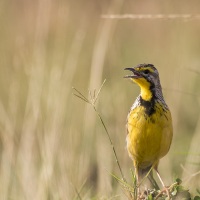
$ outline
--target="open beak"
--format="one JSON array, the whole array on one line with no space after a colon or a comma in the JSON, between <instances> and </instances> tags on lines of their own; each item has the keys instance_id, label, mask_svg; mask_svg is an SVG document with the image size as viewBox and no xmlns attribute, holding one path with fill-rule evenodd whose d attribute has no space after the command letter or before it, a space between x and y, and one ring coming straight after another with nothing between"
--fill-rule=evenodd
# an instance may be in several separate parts
<instances>
[{"instance_id":1,"label":"open beak","mask_svg":"<svg viewBox=\"0 0 200 200\"><path fill-rule=\"evenodd\" d=\"M133 68L126 68L123 70L128 70L132 72L133 72L133 74L124 76L124 78L135 78L133 79L141 78L142 77L138 71Z\"/></svg>"}]
</instances>

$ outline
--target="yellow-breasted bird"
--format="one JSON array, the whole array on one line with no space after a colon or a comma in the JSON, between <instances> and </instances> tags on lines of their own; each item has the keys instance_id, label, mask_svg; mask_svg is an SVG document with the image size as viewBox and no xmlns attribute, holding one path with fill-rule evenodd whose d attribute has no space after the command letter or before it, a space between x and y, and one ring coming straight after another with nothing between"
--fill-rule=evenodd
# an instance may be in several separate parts
<instances>
[{"instance_id":1,"label":"yellow-breasted bird","mask_svg":"<svg viewBox=\"0 0 200 200\"><path fill-rule=\"evenodd\" d=\"M151 64L140 64L133 68L125 68L125 70L130 70L133 74L125 76L125 78L129 78L139 86L141 90L140 95L136 99L134 103L131 108L127 118L127 148L129 155L132 159L134 163L135 171L138 184L141 180L148 172L152 168L154 168L164 188L165 187L163 182L159 174L157 169L158 165L160 159L168 153L171 144L173 133L172 120L170 111L163 97L159 76L157 69Z\"/></svg>"}]
</instances>

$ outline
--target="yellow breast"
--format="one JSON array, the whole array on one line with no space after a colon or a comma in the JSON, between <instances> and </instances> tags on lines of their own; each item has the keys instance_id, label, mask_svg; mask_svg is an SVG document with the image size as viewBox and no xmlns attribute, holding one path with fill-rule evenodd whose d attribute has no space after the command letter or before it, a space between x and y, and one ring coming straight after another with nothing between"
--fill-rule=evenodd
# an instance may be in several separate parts
<instances>
[{"instance_id":1,"label":"yellow breast","mask_svg":"<svg viewBox=\"0 0 200 200\"><path fill-rule=\"evenodd\" d=\"M155 111L152 115L148 116L145 112L145 108L143 106L139 106L134 109L129 113L127 123L128 134L127 137L127 147L129 154L135 162L137 162L140 168L145 168L151 165L156 162L165 155L166 155L169 150L172 138L173 133L172 128L172 122L171 115L169 110L163 110L161 104L155 103Z\"/></svg>"}]
</instances>

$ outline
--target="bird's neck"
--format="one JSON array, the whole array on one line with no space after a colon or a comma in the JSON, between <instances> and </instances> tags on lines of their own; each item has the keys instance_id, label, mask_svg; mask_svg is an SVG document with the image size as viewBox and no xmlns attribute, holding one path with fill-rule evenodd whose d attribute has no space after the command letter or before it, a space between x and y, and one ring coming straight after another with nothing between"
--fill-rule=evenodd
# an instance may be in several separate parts
<instances>
[{"instance_id":1,"label":"bird's neck","mask_svg":"<svg viewBox=\"0 0 200 200\"><path fill-rule=\"evenodd\" d=\"M151 101L151 100L153 96L153 91L149 88L151 87L145 87L147 86L143 87L145 86L140 86L141 90L140 95L141 96L143 100L147 101Z\"/></svg>"},{"instance_id":2,"label":"bird's neck","mask_svg":"<svg viewBox=\"0 0 200 200\"><path fill-rule=\"evenodd\" d=\"M151 116L154 112L155 114L155 99L153 93L154 92L149 89L145 88L141 88L141 92L139 97L140 99L139 98L140 105L144 107L145 109L145 113L149 116Z\"/></svg>"},{"instance_id":3,"label":"bird's neck","mask_svg":"<svg viewBox=\"0 0 200 200\"><path fill-rule=\"evenodd\" d=\"M160 85L155 86L153 87L149 85L148 87L146 86L144 86L140 85L141 93L140 91L140 96L141 96L143 100L147 101L151 101L153 97L164 101L163 95L162 93L162 89Z\"/></svg>"}]
</instances>

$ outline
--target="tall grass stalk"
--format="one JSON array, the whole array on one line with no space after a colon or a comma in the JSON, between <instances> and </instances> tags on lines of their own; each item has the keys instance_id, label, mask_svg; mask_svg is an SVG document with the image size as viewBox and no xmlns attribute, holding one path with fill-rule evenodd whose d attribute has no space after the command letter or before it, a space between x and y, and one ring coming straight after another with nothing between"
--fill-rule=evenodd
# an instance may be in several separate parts
<instances>
[{"instance_id":1,"label":"tall grass stalk","mask_svg":"<svg viewBox=\"0 0 200 200\"><path fill-rule=\"evenodd\" d=\"M73 88L76 93L73 93L74 95L90 105L91 105L99 119L102 125L109 140L115 159L116 162L119 170L122 177L122 180L125 181L125 178L121 168L117 154L114 146L110 135L106 126L103 119L102 118L96 107L96 103L102 88L106 81L107 80L104 80L99 90L98 89L97 95L94 90L93 95L90 90L89 92L89 96L90 98L85 97L80 91L73 87Z\"/></svg>"}]
</instances>

